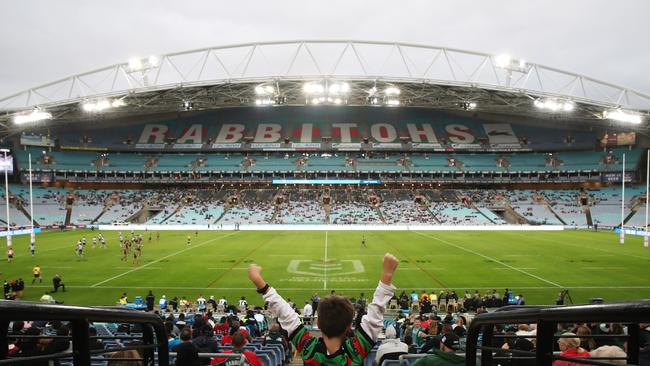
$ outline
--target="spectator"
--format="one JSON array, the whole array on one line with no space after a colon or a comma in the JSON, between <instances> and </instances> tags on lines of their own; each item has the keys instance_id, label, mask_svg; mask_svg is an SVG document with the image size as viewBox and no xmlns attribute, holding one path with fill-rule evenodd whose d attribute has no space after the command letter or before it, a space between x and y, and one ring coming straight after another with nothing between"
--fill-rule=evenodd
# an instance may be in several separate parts
<instances>
[{"instance_id":1,"label":"spectator","mask_svg":"<svg viewBox=\"0 0 650 366\"><path fill-rule=\"evenodd\" d=\"M200 366L200 361L197 349L191 341L192 333L190 327L185 327L181 330L180 337L181 343L175 346L172 351L177 353L175 365L178 366Z\"/></svg>"},{"instance_id":2,"label":"spectator","mask_svg":"<svg viewBox=\"0 0 650 366\"><path fill-rule=\"evenodd\" d=\"M145 299L146 303L147 311L153 311L155 301L155 297L152 292L152 290L149 290L149 292Z\"/></svg>"},{"instance_id":3,"label":"spectator","mask_svg":"<svg viewBox=\"0 0 650 366\"><path fill-rule=\"evenodd\" d=\"M576 334L568 332L561 334L568 338L560 338L558 341L559 347L561 352L559 356L568 357L576 357L589 358L590 356L589 352L580 347L580 338L576 337ZM582 365L578 362L573 362L560 360L556 360L553 362L553 366L569 366Z\"/></svg>"},{"instance_id":4,"label":"spectator","mask_svg":"<svg viewBox=\"0 0 650 366\"><path fill-rule=\"evenodd\" d=\"M274 323L270 328L268 334L264 338L264 344L281 344L283 348L284 354L287 354L290 350L289 344L285 338L280 331L280 326L278 323Z\"/></svg>"},{"instance_id":5,"label":"spectator","mask_svg":"<svg viewBox=\"0 0 650 366\"><path fill-rule=\"evenodd\" d=\"M89 333L90 337L89 342L89 349L92 350L102 350L105 348L103 343L102 343L100 339L96 338L92 338L97 336L97 329L94 327L89 327Z\"/></svg>"},{"instance_id":6,"label":"spectator","mask_svg":"<svg viewBox=\"0 0 650 366\"><path fill-rule=\"evenodd\" d=\"M165 295L161 295L163 296L159 299L159 307L161 311L165 311L167 308L167 303L168 305L167 299Z\"/></svg>"},{"instance_id":7,"label":"spectator","mask_svg":"<svg viewBox=\"0 0 650 366\"><path fill-rule=\"evenodd\" d=\"M208 324L204 324L200 329L199 336L192 339L192 342L200 354L201 353L219 353L219 347L218 342L214 335L212 327ZM203 364L208 364L207 360L206 362L200 362Z\"/></svg>"},{"instance_id":8,"label":"spectator","mask_svg":"<svg viewBox=\"0 0 650 366\"><path fill-rule=\"evenodd\" d=\"M376 361L377 365L381 365L384 360L395 360L399 359L399 356L408 353L408 345L400 341L397 337L397 332L394 326L392 324L386 328L385 335L385 339L378 348L376 356Z\"/></svg>"},{"instance_id":9,"label":"spectator","mask_svg":"<svg viewBox=\"0 0 650 366\"><path fill-rule=\"evenodd\" d=\"M174 332L174 324L170 321L166 321L164 324L166 332L168 339L168 349L172 349L177 345L181 343L179 339L175 336Z\"/></svg>"},{"instance_id":10,"label":"spectator","mask_svg":"<svg viewBox=\"0 0 650 366\"><path fill-rule=\"evenodd\" d=\"M384 308L394 294L395 288L392 284L392 278L399 262L393 255L386 253L383 258L381 277L374 293L372 302L368 307L368 314L363 316L360 326L348 337L348 333L354 317L354 309L349 300L339 296L330 296L322 301L318 306L317 324L322 333L322 338L313 337L301 323L297 315L275 289L270 287L261 275L261 268L253 264L249 265L248 272L248 277L269 304L271 312L278 317L278 321L289 334L292 341L306 364L322 363L326 362L332 364L362 364L365 357L373 347L382 326Z\"/></svg>"},{"instance_id":11,"label":"spectator","mask_svg":"<svg viewBox=\"0 0 650 366\"><path fill-rule=\"evenodd\" d=\"M616 346L602 346L596 349L595 349L590 352L590 356L596 358L604 358L608 357L617 358L623 358L627 357L626 353L620 347ZM614 364L622 365L626 365L627 363L625 359L611 359L607 360L598 360L608 362Z\"/></svg>"},{"instance_id":12,"label":"spectator","mask_svg":"<svg viewBox=\"0 0 650 366\"><path fill-rule=\"evenodd\" d=\"M263 366L261 361L254 352L244 351L244 346L246 345L247 341L244 335L240 332L236 332L232 337L232 343L233 347L232 350L225 350L224 353L243 354L248 362L252 366ZM210 365L224 365L229 360L225 358L216 357L211 360Z\"/></svg>"},{"instance_id":13,"label":"spectator","mask_svg":"<svg viewBox=\"0 0 650 366\"><path fill-rule=\"evenodd\" d=\"M309 301L305 301L305 304L303 310L303 320L305 324L311 324L311 319L313 315L313 308Z\"/></svg>"},{"instance_id":14,"label":"spectator","mask_svg":"<svg viewBox=\"0 0 650 366\"><path fill-rule=\"evenodd\" d=\"M575 330L576 335L580 337L581 342L580 347L588 351L596 349L596 343L593 338L590 337L591 331L588 326L583 325L579 325Z\"/></svg>"},{"instance_id":15,"label":"spectator","mask_svg":"<svg viewBox=\"0 0 650 366\"><path fill-rule=\"evenodd\" d=\"M412 365L415 366L443 366L464 365L466 359L454 353L459 349L460 343L458 336L451 332L449 332L442 337L439 344L439 349L434 349L433 354L420 359Z\"/></svg>"},{"instance_id":16,"label":"spectator","mask_svg":"<svg viewBox=\"0 0 650 366\"><path fill-rule=\"evenodd\" d=\"M143 362L135 359L140 359L143 357L138 350L125 350L112 353L106 366L139 366L143 365ZM134 361L128 361L123 359L134 359ZM114 358L120 360L110 360Z\"/></svg>"}]
</instances>

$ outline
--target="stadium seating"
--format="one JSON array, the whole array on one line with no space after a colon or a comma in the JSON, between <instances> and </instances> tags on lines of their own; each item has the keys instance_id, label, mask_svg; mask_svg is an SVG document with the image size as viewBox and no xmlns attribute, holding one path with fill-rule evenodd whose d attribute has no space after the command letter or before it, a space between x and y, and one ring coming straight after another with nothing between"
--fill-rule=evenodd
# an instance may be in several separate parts
<instances>
[{"instance_id":1,"label":"stadium seating","mask_svg":"<svg viewBox=\"0 0 650 366\"><path fill-rule=\"evenodd\" d=\"M405 157L411 166L398 164L400 160L405 156L401 154L389 154L377 156L363 156L349 155L355 160L355 165L346 165L346 160L344 156L325 157L315 154L307 158L304 166L296 163L301 154L251 154L247 155L252 162L250 166L243 164L245 155L213 153L199 154L153 154L159 161L150 171L161 172L185 172L194 171L241 172L325 171L392 172L397 173L406 171L419 172L499 172L507 170L513 172L597 171L603 172L620 171L622 154L626 153L626 166L632 168L638 165L642 151L638 149L615 148L611 150L615 162L611 164L603 164L602 159L607 153L600 151L581 151L561 152L554 155L560 165L552 166L547 164L548 153L539 152L502 154L486 153L481 154L463 153L449 154L445 153L425 154L414 153ZM98 153L70 151L54 151L47 153L55 160L53 164L45 166L33 158L33 166L34 170L77 171L124 171L146 172L145 163L149 155L138 153L107 153L107 163L98 167L92 162L99 157ZM27 165L27 155L30 151L33 156L39 156L43 153L37 149L29 149L16 151L19 168L24 170ZM502 158L509 160L509 168L497 167L496 160ZM206 160L203 165L192 164L200 157ZM449 167L452 158L459 162Z\"/></svg>"}]
</instances>

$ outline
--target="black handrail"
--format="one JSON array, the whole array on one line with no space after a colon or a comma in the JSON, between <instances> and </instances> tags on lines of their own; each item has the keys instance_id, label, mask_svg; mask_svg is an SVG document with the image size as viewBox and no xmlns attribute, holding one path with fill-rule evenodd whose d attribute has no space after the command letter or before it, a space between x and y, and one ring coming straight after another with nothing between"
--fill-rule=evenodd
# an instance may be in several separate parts
<instances>
[{"instance_id":1,"label":"black handrail","mask_svg":"<svg viewBox=\"0 0 650 366\"><path fill-rule=\"evenodd\" d=\"M96 353L89 350L89 322L95 322L142 324L144 345L132 346L128 348L139 348L143 350L144 364L151 364L154 359L154 347L157 351L159 365L167 366L169 362L168 343L162 319L155 314L125 309L85 307L13 301L0 300L0 360L8 360L8 339L21 336L8 336L8 328L10 321L22 320L27 321L69 321L71 326L73 353L46 355L51 359L72 356L75 366L91 366L91 354ZM13 360L31 360L27 357ZM44 356L35 356L42 360ZM157 343L154 343L154 333L155 337ZM42 338L48 338L47 334Z\"/></svg>"},{"instance_id":2,"label":"black handrail","mask_svg":"<svg viewBox=\"0 0 650 366\"><path fill-rule=\"evenodd\" d=\"M543 365L550 366L553 360L562 358L553 354L553 348L557 323L587 323L594 322L621 323L633 325L628 327L628 352L627 363L632 364L638 364L639 356L639 323L650 321L650 300L639 301L586 305L558 306L528 306L524 307L510 306L491 313L482 313L473 319L468 330L466 348L466 366L476 366L477 349L484 349L478 345L478 337L482 333L482 345L490 346L493 338L493 326L500 324L537 323L536 346L536 355L537 365ZM481 352L481 365L492 365L492 352ZM581 363L597 363L585 361Z\"/></svg>"}]
</instances>

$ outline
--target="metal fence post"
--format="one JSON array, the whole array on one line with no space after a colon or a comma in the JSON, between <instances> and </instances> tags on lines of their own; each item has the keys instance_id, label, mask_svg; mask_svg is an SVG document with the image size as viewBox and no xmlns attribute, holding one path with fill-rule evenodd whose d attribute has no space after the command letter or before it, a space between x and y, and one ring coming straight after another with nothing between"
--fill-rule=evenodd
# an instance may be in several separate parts
<instances>
[{"instance_id":1,"label":"metal fence post","mask_svg":"<svg viewBox=\"0 0 650 366\"><path fill-rule=\"evenodd\" d=\"M536 359L537 365L544 366L551 366L552 362L552 357L554 345L554 334L556 330L556 326L554 322L546 321L539 321L537 325L536 352Z\"/></svg>"},{"instance_id":2,"label":"metal fence post","mask_svg":"<svg viewBox=\"0 0 650 366\"><path fill-rule=\"evenodd\" d=\"M73 356L74 366L91 366L90 354L89 325L85 319L77 319L71 321L73 348L74 355Z\"/></svg>"}]
</instances>

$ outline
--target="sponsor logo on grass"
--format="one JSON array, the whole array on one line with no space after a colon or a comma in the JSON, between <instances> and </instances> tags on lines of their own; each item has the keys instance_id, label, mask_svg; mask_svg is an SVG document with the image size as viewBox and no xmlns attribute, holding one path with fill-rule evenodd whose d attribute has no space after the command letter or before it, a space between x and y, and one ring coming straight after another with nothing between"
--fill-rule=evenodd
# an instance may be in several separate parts
<instances>
[{"instance_id":1,"label":"sponsor logo on grass","mask_svg":"<svg viewBox=\"0 0 650 366\"><path fill-rule=\"evenodd\" d=\"M347 276L357 274L365 273L365 268L360 260L329 260L325 261L321 260L291 260L287 268L287 272L298 275L316 277L319 279L326 276L331 280L335 277L342 276Z\"/></svg>"}]
</instances>

